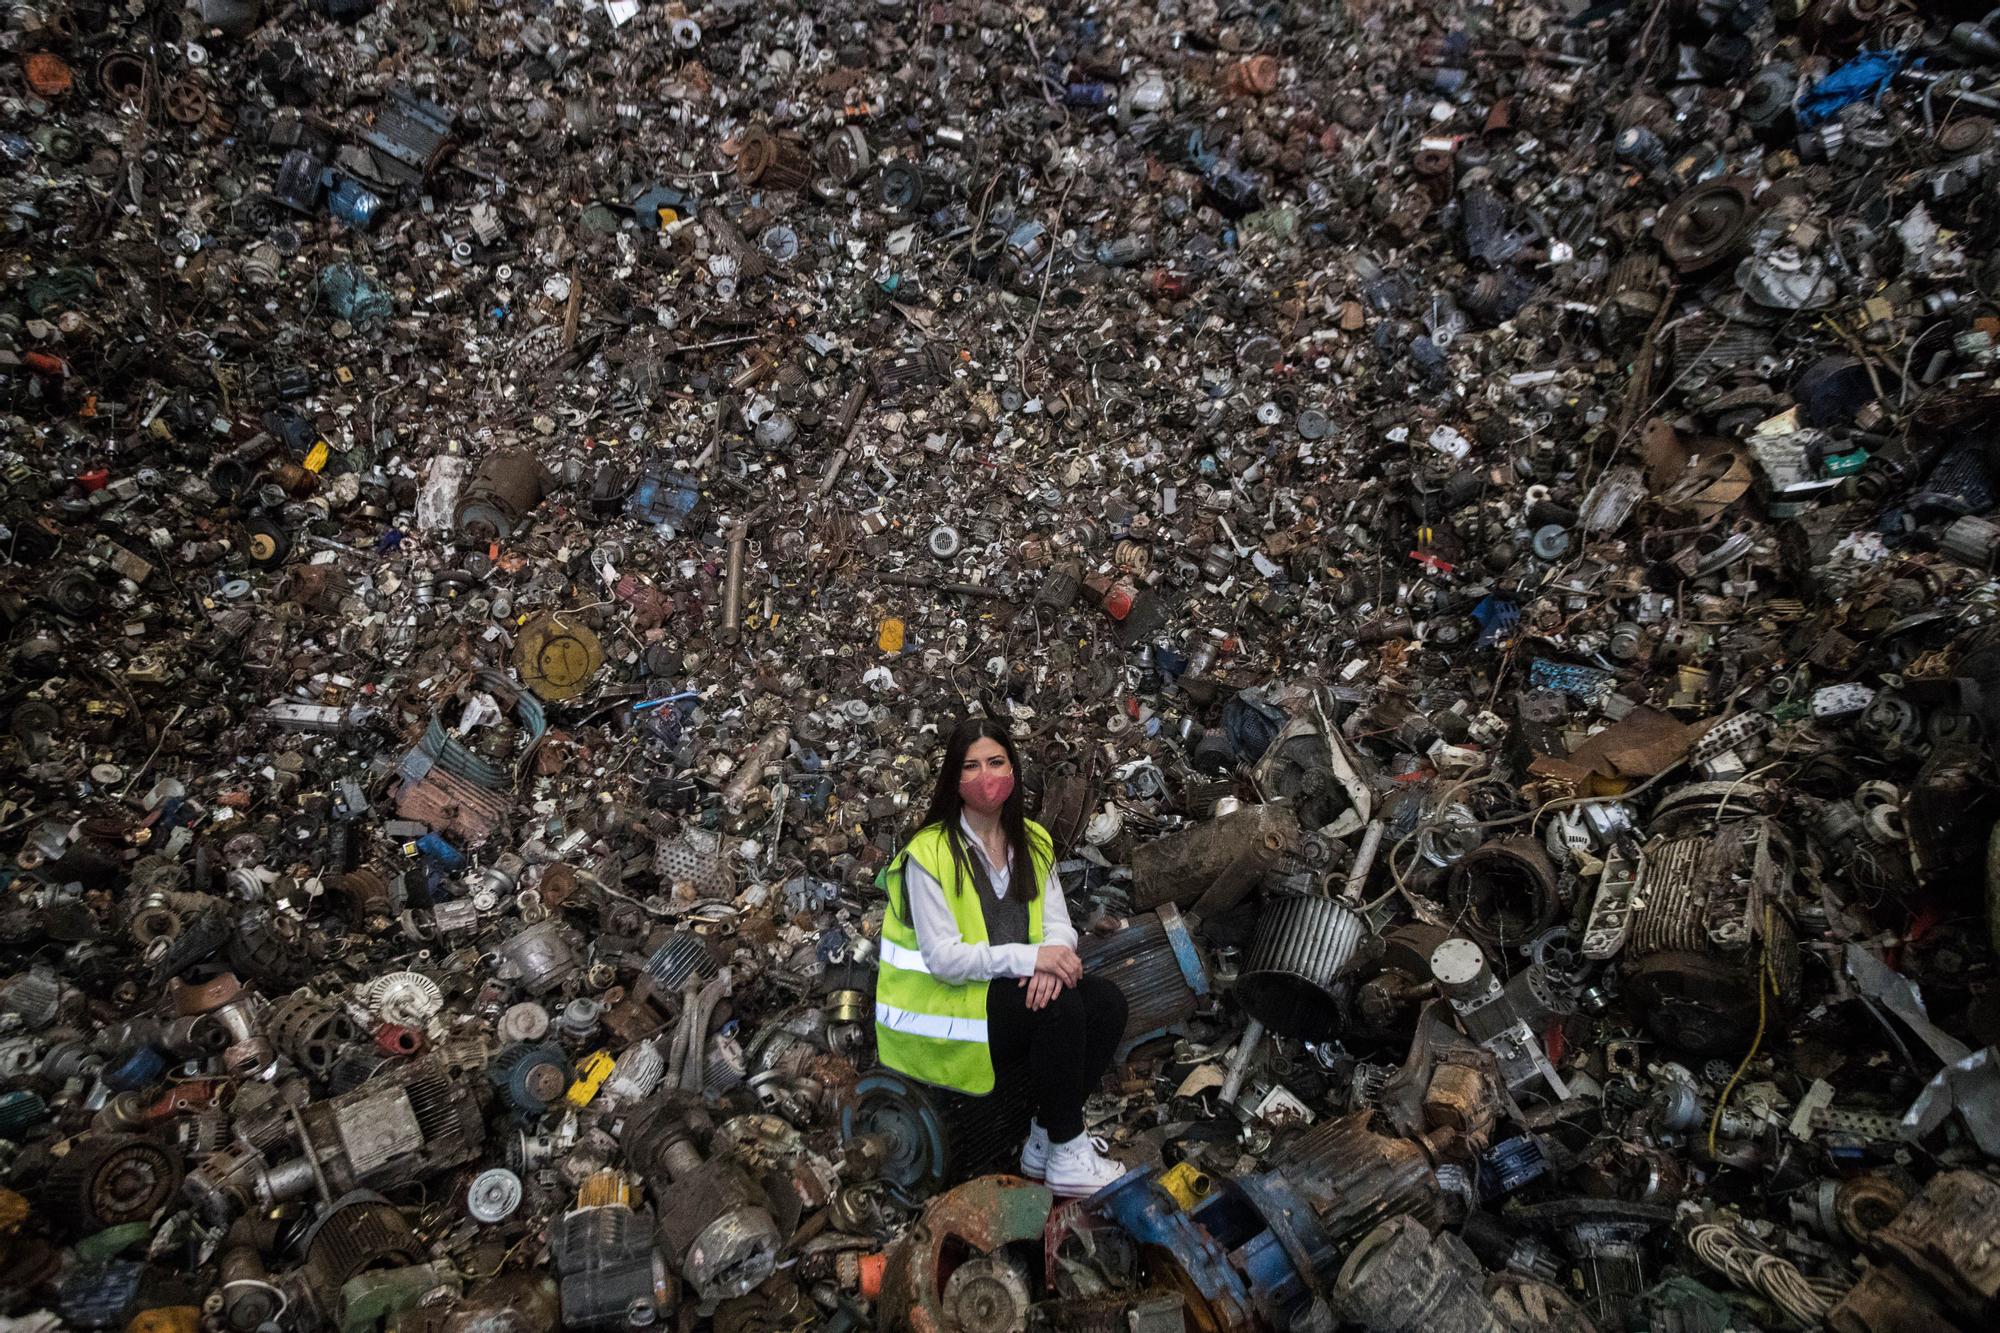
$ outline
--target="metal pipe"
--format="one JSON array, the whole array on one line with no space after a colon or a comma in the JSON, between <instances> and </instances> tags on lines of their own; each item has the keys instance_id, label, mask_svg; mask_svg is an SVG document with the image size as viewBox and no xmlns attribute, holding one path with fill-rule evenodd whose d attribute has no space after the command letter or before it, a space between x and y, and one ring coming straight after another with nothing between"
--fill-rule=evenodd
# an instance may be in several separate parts
<instances>
[{"instance_id":1,"label":"metal pipe","mask_svg":"<svg viewBox=\"0 0 2000 1333\"><path fill-rule=\"evenodd\" d=\"M684 1073L687 1061L687 1033L695 1018L702 984L698 977L691 977L682 989L682 1001L680 1018L670 1042L668 1064L664 1080L666 1086L676 1089L684 1087Z\"/></svg>"},{"instance_id":2,"label":"metal pipe","mask_svg":"<svg viewBox=\"0 0 2000 1333\"><path fill-rule=\"evenodd\" d=\"M903 586L1011 602L1016 600L1004 591L991 586L961 582L944 582L918 574L898 572L874 574L878 581L898 586Z\"/></svg>"},{"instance_id":3,"label":"metal pipe","mask_svg":"<svg viewBox=\"0 0 2000 1333\"><path fill-rule=\"evenodd\" d=\"M1384 834L1384 821L1376 820L1368 824L1349 870L1340 898L1351 903L1361 902L1364 889Z\"/></svg>"},{"instance_id":4,"label":"metal pipe","mask_svg":"<svg viewBox=\"0 0 2000 1333\"><path fill-rule=\"evenodd\" d=\"M725 643L735 644L740 636L742 591L747 543L747 527L739 523L732 529L728 539L727 562L723 595L723 613L722 636Z\"/></svg>"},{"instance_id":5,"label":"metal pipe","mask_svg":"<svg viewBox=\"0 0 2000 1333\"><path fill-rule=\"evenodd\" d=\"M835 451L821 480L818 492L819 498L825 498L835 487L844 468L850 453L849 447L843 445Z\"/></svg>"},{"instance_id":6,"label":"metal pipe","mask_svg":"<svg viewBox=\"0 0 2000 1333\"><path fill-rule=\"evenodd\" d=\"M859 432L861 421L861 411L869 389L865 381L856 385L849 393L842 406L839 421L842 438L823 475L818 490L818 496L822 499L829 495L838 483L842 471L851 455L853 442Z\"/></svg>"},{"instance_id":7,"label":"metal pipe","mask_svg":"<svg viewBox=\"0 0 2000 1333\"><path fill-rule=\"evenodd\" d=\"M1236 1049L1232 1054L1224 1083L1220 1093L1220 1100L1227 1105L1234 1105L1239 1095L1252 1058L1265 1033L1264 1025L1256 1019L1251 1019Z\"/></svg>"}]
</instances>

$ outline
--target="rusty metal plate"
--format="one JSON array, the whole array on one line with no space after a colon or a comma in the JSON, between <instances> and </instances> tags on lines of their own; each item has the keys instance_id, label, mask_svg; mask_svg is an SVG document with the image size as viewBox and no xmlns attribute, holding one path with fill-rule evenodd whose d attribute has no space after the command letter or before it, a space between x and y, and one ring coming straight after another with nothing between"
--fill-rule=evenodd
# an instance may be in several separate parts
<instances>
[{"instance_id":1,"label":"rusty metal plate","mask_svg":"<svg viewBox=\"0 0 2000 1333\"><path fill-rule=\"evenodd\" d=\"M946 1333L944 1264L949 1253L988 1255L1011 1243L1041 1240L1055 1200L1049 1188L1010 1176L989 1176L973 1180L932 1200L908 1235L890 1251L883 1283L882 1306L883 1326L921 1333Z\"/></svg>"},{"instance_id":2,"label":"rusty metal plate","mask_svg":"<svg viewBox=\"0 0 2000 1333\"><path fill-rule=\"evenodd\" d=\"M405 784L397 794L397 814L457 835L473 848L485 843L505 817L512 800L511 793L492 791L435 767L421 781Z\"/></svg>"}]
</instances>

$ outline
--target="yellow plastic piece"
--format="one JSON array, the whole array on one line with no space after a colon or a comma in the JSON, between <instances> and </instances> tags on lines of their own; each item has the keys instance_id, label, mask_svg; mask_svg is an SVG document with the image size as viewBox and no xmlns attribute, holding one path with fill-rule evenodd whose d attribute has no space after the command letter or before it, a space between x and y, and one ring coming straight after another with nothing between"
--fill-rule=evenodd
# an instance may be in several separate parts
<instances>
[{"instance_id":1,"label":"yellow plastic piece","mask_svg":"<svg viewBox=\"0 0 2000 1333\"><path fill-rule=\"evenodd\" d=\"M607 1052L600 1050L583 1057L579 1065L579 1076L565 1095L570 1102L580 1108L588 1105L594 1098L615 1067L615 1061Z\"/></svg>"},{"instance_id":2,"label":"yellow plastic piece","mask_svg":"<svg viewBox=\"0 0 2000 1333\"><path fill-rule=\"evenodd\" d=\"M1208 1174L1199 1170L1191 1163L1185 1161L1175 1165L1160 1177L1160 1183L1184 1211L1191 1211L1212 1191L1214 1182Z\"/></svg>"}]
</instances>

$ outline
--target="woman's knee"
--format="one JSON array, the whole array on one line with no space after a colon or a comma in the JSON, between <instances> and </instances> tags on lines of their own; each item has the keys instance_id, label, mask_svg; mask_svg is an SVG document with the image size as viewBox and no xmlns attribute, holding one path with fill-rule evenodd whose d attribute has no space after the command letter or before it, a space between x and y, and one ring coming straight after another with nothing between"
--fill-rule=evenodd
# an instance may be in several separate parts
<instances>
[{"instance_id":1,"label":"woman's knee","mask_svg":"<svg viewBox=\"0 0 2000 1333\"><path fill-rule=\"evenodd\" d=\"M1086 975L1079 989L1080 1002L1093 1024L1122 1030L1127 1018L1129 1007L1126 997L1115 983L1100 975Z\"/></svg>"},{"instance_id":2,"label":"woman's knee","mask_svg":"<svg viewBox=\"0 0 2000 1333\"><path fill-rule=\"evenodd\" d=\"M1047 1020L1067 1024L1079 1022L1085 1013L1085 1001L1077 988L1064 987L1041 1011Z\"/></svg>"}]
</instances>

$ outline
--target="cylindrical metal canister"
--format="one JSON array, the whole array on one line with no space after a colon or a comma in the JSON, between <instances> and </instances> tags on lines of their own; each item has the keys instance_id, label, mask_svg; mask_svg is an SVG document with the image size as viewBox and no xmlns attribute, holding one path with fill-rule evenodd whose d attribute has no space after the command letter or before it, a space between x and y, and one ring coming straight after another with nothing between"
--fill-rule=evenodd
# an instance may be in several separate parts
<instances>
[{"instance_id":1,"label":"cylindrical metal canister","mask_svg":"<svg viewBox=\"0 0 2000 1333\"><path fill-rule=\"evenodd\" d=\"M455 525L466 538L483 542L508 540L546 493L551 479L546 469L531 451L501 451L487 457L472 478L455 510Z\"/></svg>"},{"instance_id":2,"label":"cylindrical metal canister","mask_svg":"<svg viewBox=\"0 0 2000 1333\"><path fill-rule=\"evenodd\" d=\"M1294 897L1276 901L1265 907L1248 959L1235 989L1246 1010L1274 1033L1304 1040L1325 1040L1333 1036L1340 1025L1340 1008L1333 984L1355 955L1367 932L1362 918L1328 898Z\"/></svg>"}]
</instances>

